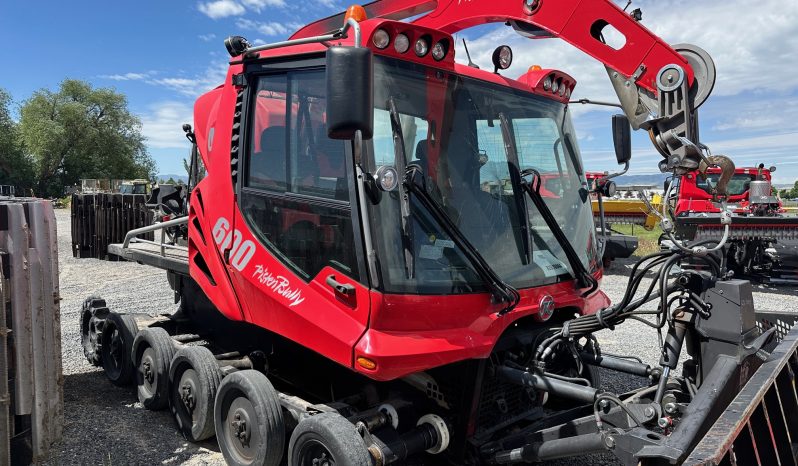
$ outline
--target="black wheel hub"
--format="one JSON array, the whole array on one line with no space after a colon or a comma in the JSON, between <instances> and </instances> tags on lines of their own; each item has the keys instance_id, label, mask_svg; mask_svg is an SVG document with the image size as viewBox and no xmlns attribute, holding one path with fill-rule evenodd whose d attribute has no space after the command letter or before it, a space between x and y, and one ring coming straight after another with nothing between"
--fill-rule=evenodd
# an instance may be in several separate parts
<instances>
[{"instance_id":1,"label":"black wheel hub","mask_svg":"<svg viewBox=\"0 0 798 466\"><path fill-rule=\"evenodd\" d=\"M152 384L154 381L154 374L152 370L152 366L151 362L149 358L142 363L144 379L148 384Z\"/></svg>"},{"instance_id":2,"label":"black wheel hub","mask_svg":"<svg viewBox=\"0 0 798 466\"><path fill-rule=\"evenodd\" d=\"M336 462L327 448L321 443L316 440L311 440L304 445L299 455L299 464L303 466L335 466Z\"/></svg>"},{"instance_id":3,"label":"black wheel hub","mask_svg":"<svg viewBox=\"0 0 798 466\"><path fill-rule=\"evenodd\" d=\"M235 414L231 423L231 431L233 436L238 439L242 446L249 446L250 432L248 428L248 424L246 419L247 415L242 409L237 409Z\"/></svg>"},{"instance_id":4,"label":"black wheel hub","mask_svg":"<svg viewBox=\"0 0 798 466\"><path fill-rule=\"evenodd\" d=\"M151 396L157 392L159 383L163 383L157 378L155 351L150 347L146 347L141 354L139 365L139 371L141 375L141 389Z\"/></svg>"},{"instance_id":5,"label":"black wheel hub","mask_svg":"<svg viewBox=\"0 0 798 466\"><path fill-rule=\"evenodd\" d=\"M193 370L189 369L184 372L179 385L179 393L180 399L189 414L193 414L193 412L196 407L197 402L196 398L197 390L197 383L194 376L193 378Z\"/></svg>"},{"instance_id":6,"label":"black wheel hub","mask_svg":"<svg viewBox=\"0 0 798 466\"><path fill-rule=\"evenodd\" d=\"M226 399L231 400L226 410L226 426L223 433L224 441L230 448L233 455L240 463L251 464L255 461L259 450L263 448L263 439L257 425L257 418L254 406L250 400L238 392Z\"/></svg>"}]
</instances>

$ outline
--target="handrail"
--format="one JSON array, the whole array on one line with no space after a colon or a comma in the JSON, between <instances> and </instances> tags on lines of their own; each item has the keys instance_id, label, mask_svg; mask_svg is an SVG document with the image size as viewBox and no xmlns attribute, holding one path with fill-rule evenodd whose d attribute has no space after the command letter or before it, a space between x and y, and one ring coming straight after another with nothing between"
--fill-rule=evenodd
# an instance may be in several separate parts
<instances>
[{"instance_id":1,"label":"handrail","mask_svg":"<svg viewBox=\"0 0 798 466\"><path fill-rule=\"evenodd\" d=\"M188 216L181 217L128 231L125 237L122 247L124 249L128 249L131 241L139 243L152 244L160 247L160 252L161 256L165 256L165 248L187 251L187 247L165 243L165 229L171 227L188 223ZM160 243L154 241L139 239L135 236L146 233L152 232L161 230Z\"/></svg>"},{"instance_id":2,"label":"handrail","mask_svg":"<svg viewBox=\"0 0 798 466\"><path fill-rule=\"evenodd\" d=\"M311 43L322 43L341 39L347 37L347 32L351 27L354 31L354 47L361 47L361 31L359 23L355 20L350 18L345 22L343 27L333 32L326 34L310 37L300 38L252 47L247 48L243 54L246 57L252 57L256 54L263 51L297 45L301 45Z\"/></svg>"}]
</instances>

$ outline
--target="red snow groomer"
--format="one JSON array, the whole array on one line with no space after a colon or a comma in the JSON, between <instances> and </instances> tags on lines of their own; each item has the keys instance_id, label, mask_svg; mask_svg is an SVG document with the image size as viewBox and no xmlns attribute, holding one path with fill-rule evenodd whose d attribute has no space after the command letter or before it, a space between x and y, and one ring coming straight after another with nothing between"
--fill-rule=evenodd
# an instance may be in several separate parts
<instances>
[{"instance_id":1,"label":"red snow groomer","mask_svg":"<svg viewBox=\"0 0 798 466\"><path fill-rule=\"evenodd\" d=\"M776 167L765 168L763 163L756 167L737 168L728 183L728 194L726 208L732 213L733 219L725 255L728 268L737 274L774 283L798 283L798 217L785 214L781 201L772 187L772 173ZM677 236L679 240L694 241L721 238L724 226L720 223L721 207L713 195L713 189L718 184L721 173L720 168L709 168L704 176L696 172L684 176L674 189L678 193L674 210Z\"/></svg>"},{"instance_id":2,"label":"red snow groomer","mask_svg":"<svg viewBox=\"0 0 798 466\"><path fill-rule=\"evenodd\" d=\"M609 0L381 0L307 25L283 42L254 46L238 35L224 41L232 58L225 82L196 100L193 128L183 127L193 144L187 215L128 232L124 242L108 246L109 253L164 269L181 305L178 312L147 322L108 309L101 298L88 298L80 317L85 356L119 386L135 381L140 402L148 409L170 408L182 434L193 442L216 436L225 459L230 465L355 466L410 464L482 465L535 462L608 450L628 465L682 463L769 352L772 333L757 329L749 282L721 279L713 257L704 257L711 271L671 271L687 250L648 255L632 269L624 297L613 305L598 288L601 275L589 190L568 105L576 80L560 70L532 67L515 80L502 75L512 64L512 49L498 44L488 71L454 61L455 33L484 23L505 23L527 39L562 38L605 64L626 114L612 117L617 160L627 166L631 155L630 126L647 130L666 157L664 170L682 176L700 163L696 110L710 94L715 76L712 61L703 50L686 44L672 47L641 25L639 12L627 13ZM602 355L593 332L639 319L660 331L661 360L651 366L632 356ZM640 376L640 387L622 395L602 390L599 368ZM608 45L602 31L610 26L625 37L625 45ZM658 311L640 309L648 301L659 301ZM197 176L200 158L208 170L205 179ZM155 230L157 241L140 239Z\"/></svg>"}]
</instances>

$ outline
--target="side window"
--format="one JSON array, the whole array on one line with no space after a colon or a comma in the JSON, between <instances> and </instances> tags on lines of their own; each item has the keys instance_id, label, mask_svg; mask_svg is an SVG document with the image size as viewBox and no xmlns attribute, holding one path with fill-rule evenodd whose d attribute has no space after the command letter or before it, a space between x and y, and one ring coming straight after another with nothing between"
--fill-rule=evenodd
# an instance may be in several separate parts
<instances>
[{"instance_id":1,"label":"side window","mask_svg":"<svg viewBox=\"0 0 798 466\"><path fill-rule=\"evenodd\" d=\"M349 197L345 141L328 139L326 125L325 73L322 69L259 77L255 95L250 102L246 173L240 208L251 229L266 247L304 279L312 279L323 267L330 266L353 276L356 264Z\"/></svg>"},{"instance_id":2,"label":"side window","mask_svg":"<svg viewBox=\"0 0 798 466\"><path fill-rule=\"evenodd\" d=\"M245 185L252 188L285 191L287 187L286 145L287 137L286 126L287 76L282 75L261 78L252 110L253 115L251 137L249 149L246 180Z\"/></svg>"}]
</instances>

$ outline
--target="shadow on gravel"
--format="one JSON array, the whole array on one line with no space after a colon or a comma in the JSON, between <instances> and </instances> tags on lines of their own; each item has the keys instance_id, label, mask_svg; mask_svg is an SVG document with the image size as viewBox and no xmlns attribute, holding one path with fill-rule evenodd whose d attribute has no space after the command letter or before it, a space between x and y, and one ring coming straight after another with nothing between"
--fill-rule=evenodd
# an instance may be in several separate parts
<instances>
[{"instance_id":1,"label":"shadow on gravel","mask_svg":"<svg viewBox=\"0 0 798 466\"><path fill-rule=\"evenodd\" d=\"M225 464L214 439L198 444L189 443L178 434L171 413L167 410L156 412L146 410L138 401L134 389L129 387L116 387L109 382L101 370L65 376L64 382L65 422L62 446L53 450L60 451L45 464L67 465L102 464L106 465L153 464L176 465L191 459L202 459L201 464Z\"/></svg>"}]
</instances>

